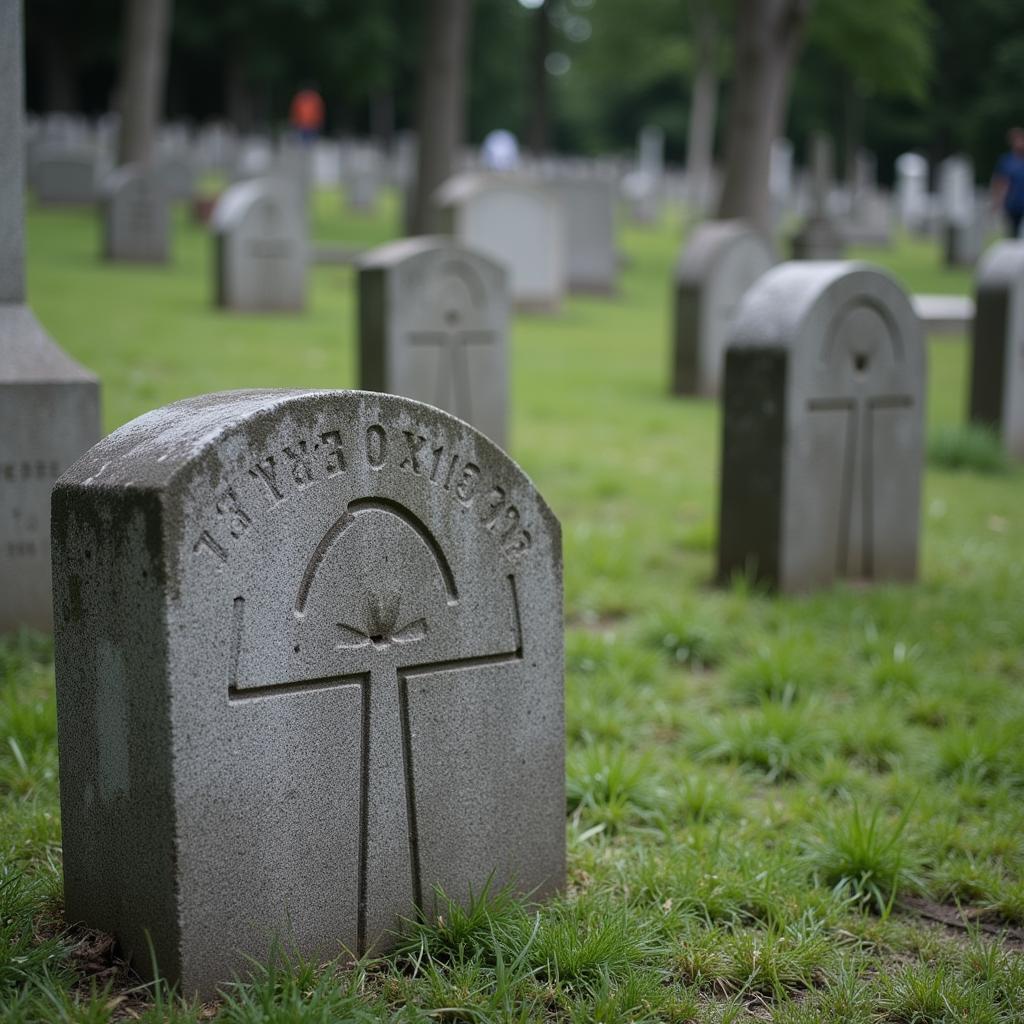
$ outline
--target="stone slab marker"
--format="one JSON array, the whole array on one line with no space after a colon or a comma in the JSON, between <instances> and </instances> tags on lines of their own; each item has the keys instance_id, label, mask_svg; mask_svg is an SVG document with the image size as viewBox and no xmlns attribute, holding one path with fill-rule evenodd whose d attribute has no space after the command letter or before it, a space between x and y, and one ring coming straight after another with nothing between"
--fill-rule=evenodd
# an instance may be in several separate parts
<instances>
[{"instance_id":1,"label":"stone slab marker","mask_svg":"<svg viewBox=\"0 0 1024 1024\"><path fill-rule=\"evenodd\" d=\"M220 197L210 219L215 241L216 267L215 300L218 307L242 311L300 311L305 304L308 245L304 214L297 189L288 182L264 178L247 180L231 186Z\"/></svg>"},{"instance_id":2,"label":"stone slab marker","mask_svg":"<svg viewBox=\"0 0 1024 1024\"><path fill-rule=\"evenodd\" d=\"M120 168L110 175L104 185L101 213L104 258L113 261L164 263L169 259L170 228L169 223L170 197L159 171L129 165Z\"/></svg>"},{"instance_id":3,"label":"stone slab marker","mask_svg":"<svg viewBox=\"0 0 1024 1024\"><path fill-rule=\"evenodd\" d=\"M555 195L544 187L514 176L471 174L461 174L450 179L439 188L433 200L439 208L444 231L466 246L489 256L508 269L512 299L519 309L537 312L556 312L560 305L566 289L565 229L562 207Z\"/></svg>"},{"instance_id":4,"label":"stone slab marker","mask_svg":"<svg viewBox=\"0 0 1024 1024\"><path fill-rule=\"evenodd\" d=\"M829 197L834 177L834 153L831 137L818 132L811 140L811 210L805 222L793 240L793 259L817 260L836 259L842 255L843 239L837 224L833 221L828 206Z\"/></svg>"},{"instance_id":5,"label":"stone slab marker","mask_svg":"<svg viewBox=\"0 0 1024 1024\"><path fill-rule=\"evenodd\" d=\"M547 187L558 196L564 213L566 257L566 280L570 292L590 294L612 294L616 289L618 265L615 226L615 190L612 183L598 179L574 178L561 178L548 182Z\"/></svg>"},{"instance_id":6,"label":"stone slab marker","mask_svg":"<svg viewBox=\"0 0 1024 1024\"><path fill-rule=\"evenodd\" d=\"M49 498L52 482L100 436L98 382L51 340L26 304L24 249L23 82L21 0L0 0L0 139L5 140L0 147L0 633L26 626L44 630L51 627Z\"/></svg>"},{"instance_id":7,"label":"stone slab marker","mask_svg":"<svg viewBox=\"0 0 1024 1024\"><path fill-rule=\"evenodd\" d=\"M564 882L565 842L561 545L558 521L522 471L484 436L448 414L404 398L367 392L237 391L198 397L147 414L110 435L67 472L54 490L55 644L66 916L114 933L139 970L148 971L150 934L160 971L187 992L208 995L279 944L313 958L383 948L402 917L433 913L435 885L458 899L506 881L543 897Z\"/></svg>"},{"instance_id":8,"label":"stone slab marker","mask_svg":"<svg viewBox=\"0 0 1024 1024\"><path fill-rule=\"evenodd\" d=\"M774 264L775 260L769 245L757 231L742 220L704 222L693 231L676 269L674 285L675 301L675 333L673 351L672 393L679 395L697 394L716 398L720 392L725 348L729 326L743 296L753 283Z\"/></svg>"},{"instance_id":9,"label":"stone slab marker","mask_svg":"<svg viewBox=\"0 0 1024 1024\"><path fill-rule=\"evenodd\" d=\"M890 276L865 264L835 261L784 263L761 277L743 300L732 329L726 355L719 544L719 577L725 581L738 572L784 591L804 591L829 585L839 577L906 582L916 577L923 459L925 356L922 327L905 294Z\"/></svg>"},{"instance_id":10,"label":"stone slab marker","mask_svg":"<svg viewBox=\"0 0 1024 1024\"><path fill-rule=\"evenodd\" d=\"M399 394L435 405L471 423L503 448L507 438L509 297L506 271L488 258L443 237L420 237L397 241L372 250L360 259L358 285L358 324L361 385L368 390Z\"/></svg>"},{"instance_id":11,"label":"stone slab marker","mask_svg":"<svg viewBox=\"0 0 1024 1024\"><path fill-rule=\"evenodd\" d=\"M972 328L972 352L969 409L970 421L991 427L1000 435L1007 453L1016 460L1024 460L1024 241L999 241L986 251L979 265L975 288L975 316Z\"/></svg>"}]
</instances>

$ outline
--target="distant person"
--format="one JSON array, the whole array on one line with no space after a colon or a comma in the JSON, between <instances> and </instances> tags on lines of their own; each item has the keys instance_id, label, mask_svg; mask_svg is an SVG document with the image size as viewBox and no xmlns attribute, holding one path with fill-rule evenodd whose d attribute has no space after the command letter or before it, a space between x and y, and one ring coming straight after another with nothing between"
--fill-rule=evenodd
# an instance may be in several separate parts
<instances>
[{"instance_id":1,"label":"distant person","mask_svg":"<svg viewBox=\"0 0 1024 1024\"><path fill-rule=\"evenodd\" d=\"M323 100L315 88L310 86L303 88L295 94L291 102L289 119L292 127L305 144L311 144L317 137L322 129L325 115Z\"/></svg>"},{"instance_id":2,"label":"distant person","mask_svg":"<svg viewBox=\"0 0 1024 1024\"><path fill-rule=\"evenodd\" d=\"M1008 134L1010 150L999 158L992 179L992 193L993 205L1001 207L1004 212L1010 237L1018 238L1024 214L1024 127L1013 127Z\"/></svg>"}]
</instances>

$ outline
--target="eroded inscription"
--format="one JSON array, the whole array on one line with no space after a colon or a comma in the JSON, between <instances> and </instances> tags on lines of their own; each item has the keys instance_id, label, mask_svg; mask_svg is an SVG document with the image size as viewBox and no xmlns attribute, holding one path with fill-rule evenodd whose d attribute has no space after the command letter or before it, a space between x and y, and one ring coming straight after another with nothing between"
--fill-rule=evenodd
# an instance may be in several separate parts
<instances>
[{"instance_id":1,"label":"eroded inscription","mask_svg":"<svg viewBox=\"0 0 1024 1024\"><path fill-rule=\"evenodd\" d=\"M487 480L481 468L446 439L442 443L415 430L389 430L379 423L351 436L337 428L306 437L296 437L278 450L253 460L242 473L219 490L207 524L193 542L193 552L227 563L233 545L243 537L261 514L289 502L295 495L346 473L354 460L363 460L375 472L409 474L451 495L463 507L474 511L481 527L495 538L505 556L514 562L531 547L531 535L511 494L499 481Z\"/></svg>"}]
</instances>

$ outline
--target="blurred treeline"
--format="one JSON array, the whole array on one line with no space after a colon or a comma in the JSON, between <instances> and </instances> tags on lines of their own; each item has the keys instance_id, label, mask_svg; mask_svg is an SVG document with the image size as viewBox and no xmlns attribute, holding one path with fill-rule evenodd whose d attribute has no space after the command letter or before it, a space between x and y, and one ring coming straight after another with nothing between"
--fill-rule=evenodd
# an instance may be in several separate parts
<instances>
[{"instance_id":1,"label":"blurred treeline","mask_svg":"<svg viewBox=\"0 0 1024 1024\"><path fill-rule=\"evenodd\" d=\"M877 153L882 180L890 178L893 158L913 147L934 158L959 149L972 155L983 176L1003 147L1006 128L1024 120L1024 0L811 0L812 11L793 86L787 129L800 151L816 128L833 132L839 149L839 170L849 164L845 153L863 145ZM588 154L631 151L639 125L652 121L666 129L668 158L681 163L686 151L689 103L698 57L694 26L710 13L716 26L715 54L720 83L718 138L728 109L734 12L730 0L548 0L537 10L514 0L474 0L469 77L469 140L476 142L491 128L506 127L522 137L535 114L537 63L549 54L544 136L553 150ZM303 83L314 83L326 97L329 133L372 135L385 142L414 123L424 0L174 0L166 114L171 119L229 118L244 130L276 129L283 121L291 94ZM114 106L121 42L122 0L26 0L28 105L32 112L67 110L98 114Z\"/></svg>"}]
</instances>

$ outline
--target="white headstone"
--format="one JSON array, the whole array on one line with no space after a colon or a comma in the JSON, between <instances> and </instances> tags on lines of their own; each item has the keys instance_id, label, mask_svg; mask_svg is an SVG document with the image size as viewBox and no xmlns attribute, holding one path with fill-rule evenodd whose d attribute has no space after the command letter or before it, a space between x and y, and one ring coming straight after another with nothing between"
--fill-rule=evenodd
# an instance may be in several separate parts
<instances>
[{"instance_id":1,"label":"white headstone","mask_svg":"<svg viewBox=\"0 0 1024 1024\"><path fill-rule=\"evenodd\" d=\"M115 261L165 263L169 257L170 230L169 223L169 198L160 170L147 169L134 165L126 165L109 175L104 185L101 213L104 259Z\"/></svg>"},{"instance_id":2,"label":"white headstone","mask_svg":"<svg viewBox=\"0 0 1024 1024\"><path fill-rule=\"evenodd\" d=\"M594 178L577 178L557 178L546 185L560 200L565 219L566 269L568 289L572 292L611 294L616 288L618 264L615 230L615 192L613 184Z\"/></svg>"}]
</instances>

